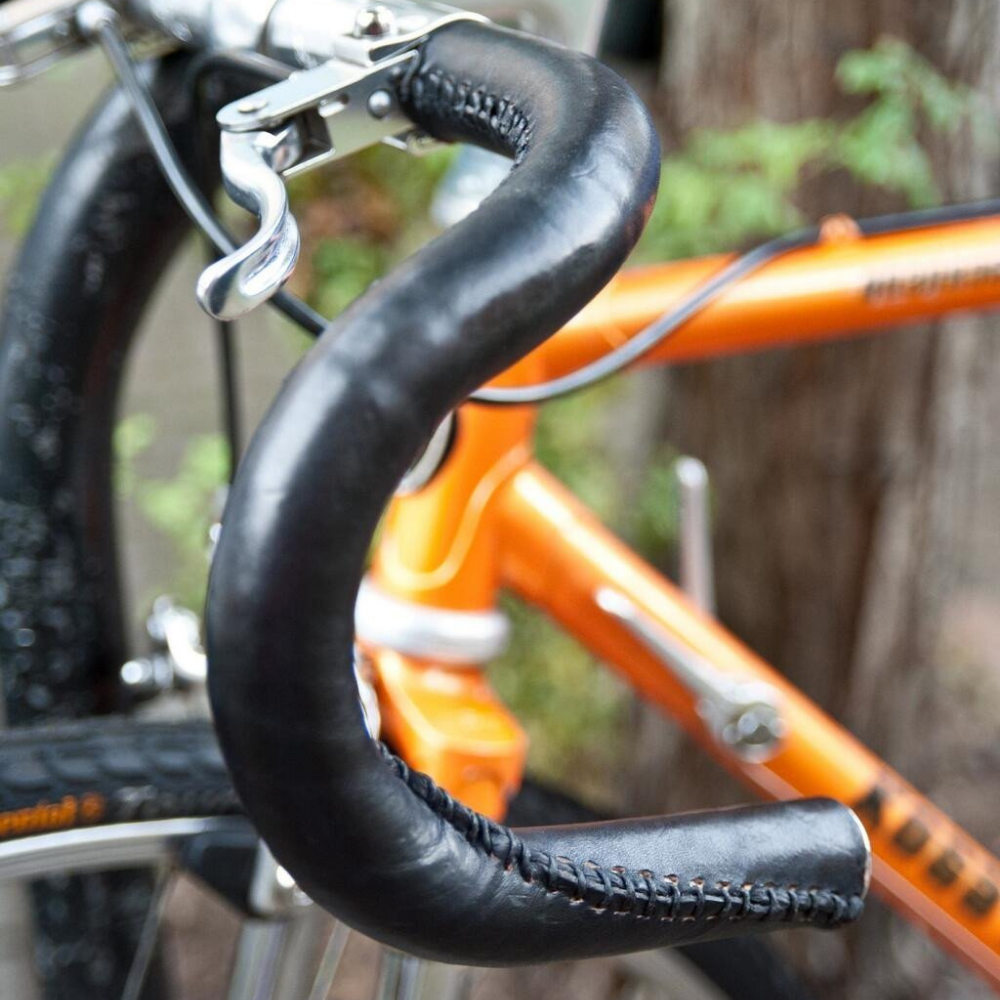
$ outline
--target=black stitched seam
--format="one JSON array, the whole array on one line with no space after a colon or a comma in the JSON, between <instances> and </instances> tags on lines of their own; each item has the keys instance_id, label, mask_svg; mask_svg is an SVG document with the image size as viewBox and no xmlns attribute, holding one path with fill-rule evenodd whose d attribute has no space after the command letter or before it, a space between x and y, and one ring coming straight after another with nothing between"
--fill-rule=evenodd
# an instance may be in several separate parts
<instances>
[{"instance_id":1,"label":"black stitched seam","mask_svg":"<svg viewBox=\"0 0 1000 1000\"><path fill-rule=\"evenodd\" d=\"M610 910L613 915L629 915L640 920L680 921L708 923L745 920L794 922L832 928L857 919L864 906L860 895L845 896L830 889L786 887L758 883L734 887L722 882L708 888L701 879L691 879L685 887L668 878L616 867L607 868L588 862L584 864L529 848L513 831L465 807L433 782L428 776L412 770L380 743L380 751L393 772L441 819L463 835L470 844L511 871L516 869L526 883L539 885L574 902L584 902L597 913Z\"/></svg>"},{"instance_id":2,"label":"black stitched seam","mask_svg":"<svg viewBox=\"0 0 1000 1000\"><path fill-rule=\"evenodd\" d=\"M532 121L512 99L493 94L467 80L460 81L457 77L439 70L425 68L422 50L417 59L410 63L397 82L398 94L402 104L412 106L415 110L432 109L436 115L451 119L497 140L512 154L514 167L518 166L527 154L532 139Z\"/></svg>"}]
</instances>

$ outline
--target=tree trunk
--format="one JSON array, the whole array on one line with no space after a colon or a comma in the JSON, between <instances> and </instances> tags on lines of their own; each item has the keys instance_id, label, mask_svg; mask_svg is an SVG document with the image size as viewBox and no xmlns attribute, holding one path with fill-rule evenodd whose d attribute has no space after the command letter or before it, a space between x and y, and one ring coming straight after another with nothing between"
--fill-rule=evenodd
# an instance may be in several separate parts
<instances>
[{"instance_id":1,"label":"tree trunk","mask_svg":"<svg viewBox=\"0 0 1000 1000\"><path fill-rule=\"evenodd\" d=\"M724 622L992 849L1000 848L1000 740L1000 450L993 441L1000 418L1000 335L996 319L979 316L862 340L689 366L663 376L667 439L704 460L713 474L720 615ZM834 66L846 50L869 46L883 33L903 38L945 73L981 90L991 110L1000 109L1000 6L990 0L667 0L666 41L658 104L666 135L676 143L696 126L731 127L759 117L790 121L808 116L837 117L856 109L834 86ZM808 942L807 961L832 998L967 998L991 995L896 918L874 904L860 934ZM645 765L633 802L648 810L748 797L720 781L714 768L644 711L636 742ZM932 152L939 182L949 202L999 194L996 155L974 148L967 137L936 142ZM813 217L837 210L864 214L901 207L872 191L860 191L842 177L830 177L802 194Z\"/></svg>"}]
</instances>

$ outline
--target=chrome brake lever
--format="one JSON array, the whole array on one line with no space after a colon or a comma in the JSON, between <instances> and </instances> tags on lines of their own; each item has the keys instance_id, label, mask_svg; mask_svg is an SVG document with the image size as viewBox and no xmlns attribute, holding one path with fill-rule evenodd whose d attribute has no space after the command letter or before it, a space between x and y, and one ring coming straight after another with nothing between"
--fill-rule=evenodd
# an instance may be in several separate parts
<instances>
[{"instance_id":1,"label":"chrome brake lever","mask_svg":"<svg viewBox=\"0 0 1000 1000\"><path fill-rule=\"evenodd\" d=\"M223 132L221 138L221 167L225 187L232 200L259 218L260 226L253 238L236 251L206 268L197 282L197 298L204 309L216 318L233 319L253 309L268 299L283 285L294 269L300 250L299 230L291 213L286 190L280 175L283 163L294 161L301 149L297 126L291 125L278 132Z\"/></svg>"},{"instance_id":2,"label":"chrome brake lever","mask_svg":"<svg viewBox=\"0 0 1000 1000\"><path fill-rule=\"evenodd\" d=\"M300 249L299 229L291 212L283 180L382 141L418 153L430 146L397 104L394 81L417 56L416 45L439 27L457 20L484 20L481 16L434 4L398 0L379 6L381 28L374 34L368 8L362 10L353 33L336 44L334 58L316 68L292 74L289 78L223 107L216 119L222 130L221 162L224 185L233 200L259 217L259 231L241 248L205 269L197 285L198 300L208 313L226 321L243 315L273 296L293 273ZM389 17L394 6L407 16Z\"/></svg>"}]
</instances>

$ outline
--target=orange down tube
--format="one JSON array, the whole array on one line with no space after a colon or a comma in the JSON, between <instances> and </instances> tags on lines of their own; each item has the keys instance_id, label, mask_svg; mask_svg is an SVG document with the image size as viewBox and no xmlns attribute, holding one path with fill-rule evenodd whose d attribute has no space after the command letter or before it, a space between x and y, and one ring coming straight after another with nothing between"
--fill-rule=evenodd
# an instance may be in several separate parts
<instances>
[{"instance_id":1,"label":"orange down tube","mask_svg":"<svg viewBox=\"0 0 1000 1000\"><path fill-rule=\"evenodd\" d=\"M784 679L713 620L697 611L676 589L614 537L559 483L537 465L527 464L509 479L499 499L504 581L527 600L545 610L605 662L615 667L644 697L675 718L726 767L769 797L829 796L852 805L868 828L876 858L872 880L877 892L928 930L941 944L1000 990L1000 862ZM615 589L676 642L733 678L764 682L777 691L787 730L773 757L761 763L748 763L723 750L703 725L690 693L666 664L617 620L602 611L594 598L603 587Z\"/></svg>"}]
</instances>

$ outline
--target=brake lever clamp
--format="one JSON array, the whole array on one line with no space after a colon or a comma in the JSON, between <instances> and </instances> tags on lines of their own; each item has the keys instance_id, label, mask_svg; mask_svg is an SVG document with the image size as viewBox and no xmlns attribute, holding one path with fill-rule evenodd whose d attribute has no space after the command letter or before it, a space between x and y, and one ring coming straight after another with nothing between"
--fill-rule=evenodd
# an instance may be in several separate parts
<instances>
[{"instance_id":1,"label":"brake lever clamp","mask_svg":"<svg viewBox=\"0 0 1000 1000\"><path fill-rule=\"evenodd\" d=\"M259 217L260 229L244 246L205 269L198 283L197 298L206 312L222 320L236 319L271 298L292 275L301 248L297 224L290 210L283 180L373 145L384 142L417 154L434 146L398 107L394 81L418 55L417 46L432 33L455 21L486 21L483 16L438 4L404 0L375 5L345 4L356 12L352 30L333 39L333 57L314 68L295 72L285 80L224 106L216 117L222 132L221 168L224 185L233 200Z\"/></svg>"}]
</instances>

